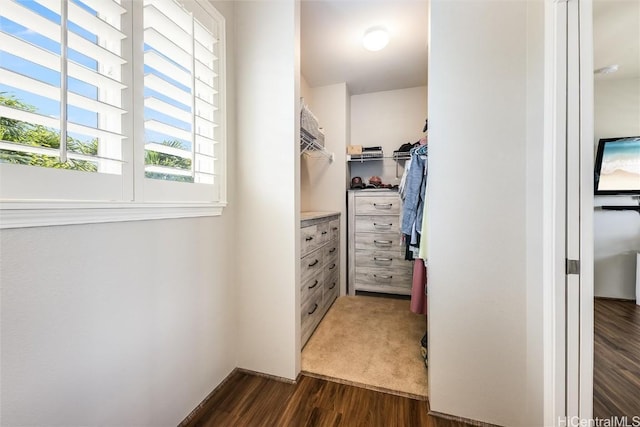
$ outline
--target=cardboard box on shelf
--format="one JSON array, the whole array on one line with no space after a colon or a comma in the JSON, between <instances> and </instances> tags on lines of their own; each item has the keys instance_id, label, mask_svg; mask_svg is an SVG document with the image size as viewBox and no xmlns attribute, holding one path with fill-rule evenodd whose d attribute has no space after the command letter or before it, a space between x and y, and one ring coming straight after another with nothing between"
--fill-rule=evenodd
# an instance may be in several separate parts
<instances>
[{"instance_id":1,"label":"cardboard box on shelf","mask_svg":"<svg viewBox=\"0 0 640 427\"><path fill-rule=\"evenodd\" d=\"M351 155L356 154L362 154L362 145L350 145L348 146L347 147L347 154Z\"/></svg>"}]
</instances>

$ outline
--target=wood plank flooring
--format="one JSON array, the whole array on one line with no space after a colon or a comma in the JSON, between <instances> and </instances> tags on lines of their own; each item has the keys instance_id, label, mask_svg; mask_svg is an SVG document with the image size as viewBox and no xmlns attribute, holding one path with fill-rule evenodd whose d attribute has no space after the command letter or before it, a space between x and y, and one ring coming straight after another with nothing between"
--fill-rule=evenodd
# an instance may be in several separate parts
<instances>
[{"instance_id":1,"label":"wood plank flooring","mask_svg":"<svg viewBox=\"0 0 640 427\"><path fill-rule=\"evenodd\" d=\"M302 376L296 385L236 371L208 401L199 420L194 420L190 425L201 427L217 427L221 426L248 427L361 426L409 427L413 426L436 427L466 427L468 424L436 418L428 415L428 402L421 401L309 377ZM640 309L633 302L595 299L594 372L594 416L602 419L614 416L640 416Z\"/></svg>"},{"instance_id":2,"label":"wood plank flooring","mask_svg":"<svg viewBox=\"0 0 640 427\"><path fill-rule=\"evenodd\" d=\"M601 299L596 299L594 305L594 417L605 418L627 416L630 422L633 416L640 416L640 308L632 301L624 301Z\"/></svg>"},{"instance_id":3,"label":"wood plank flooring","mask_svg":"<svg viewBox=\"0 0 640 427\"><path fill-rule=\"evenodd\" d=\"M432 427L466 427L468 424L435 418L428 415L428 403L426 402L305 376L301 376L297 384L289 384L266 378L236 371L209 400L203 415L194 425L200 427L239 426L264 427L301 427L308 426L335 427L339 426Z\"/></svg>"}]
</instances>

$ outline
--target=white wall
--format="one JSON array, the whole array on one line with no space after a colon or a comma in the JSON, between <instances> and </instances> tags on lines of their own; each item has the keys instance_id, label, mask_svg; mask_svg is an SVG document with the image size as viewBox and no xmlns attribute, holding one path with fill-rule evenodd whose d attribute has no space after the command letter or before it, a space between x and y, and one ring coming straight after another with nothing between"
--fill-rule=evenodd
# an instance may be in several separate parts
<instances>
[{"instance_id":1,"label":"white wall","mask_svg":"<svg viewBox=\"0 0 640 427\"><path fill-rule=\"evenodd\" d=\"M239 330L239 367L295 380L299 368L300 351L299 336L299 291L297 284L299 263L294 260L299 259L299 121L298 117L299 79L299 3L292 1L265 2L261 1L236 2L237 33L236 59L238 136L238 184L237 193L239 200L236 256Z\"/></svg>"},{"instance_id":2,"label":"white wall","mask_svg":"<svg viewBox=\"0 0 640 427\"><path fill-rule=\"evenodd\" d=\"M635 299L636 253L640 251L640 215L632 211L607 211L595 210L594 216L594 292L596 296L614 298ZM640 78L619 80L599 79L595 81L594 93L595 111L595 151L599 139L623 136L640 136ZM633 205L638 202L627 196L596 196L595 201L596 206L611 204Z\"/></svg>"},{"instance_id":3,"label":"white wall","mask_svg":"<svg viewBox=\"0 0 640 427\"><path fill-rule=\"evenodd\" d=\"M300 199L301 211L309 211L310 199L312 195L310 191L307 191L309 185L308 180L307 174L304 169L305 169L304 159L301 159L300 168L301 166L301 190ZM313 91L302 74L300 77L300 95L303 99L306 104L310 106L313 104Z\"/></svg>"},{"instance_id":4,"label":"white wall","mask_svg":"<svg viewBox=\"0 0 640 427\"><path fill-rule=\"evenodd\" d=\"M337 211L341 213L340 284L341 293L346 294L346 187L347 177L345 160L346 156L345 148L349 141L350 99L348 89L345 83L331 85L307 89L307 93L311 94L309 105L312 111L325 131L325 146L328 151L334 154L334 161L330 162L327 158L312 154L309 156L305 155L301 157L300 173L301 181L301 211Z\"/></svg>"},{"instance_id":5,"label":"white wall","mask_svg":"<svg viewBox=\"0 0 640 427\"><path fill-rule=\"evenodd\" d=\"M228 178L229 205L221 217L131 222L5 230L0 233L0 334L2 338L0 379L1 387L0 424L4 426L135 425L176 426L236 367L237 334L235 304L236 294L235 265L237 258L235 230L237 210L235 170L236 154L235 146L234 61L231 55L227 60L229 137L228 158L230 174ZM228 44L233 46L233 4L216 1L216 6L227 18Z\"/></svg>"},{"instance_id":6,"label":"white wall","mask_svg":"<svg viewBox=\"0 0 640 427\"><path fill-rule=\"evenodd\" d=\"M382 146L385 156L390 156L403 144L408 142L413 143L418 141L423 135L422 130L427 114L427 86L355 95L351 97L351 145ZM380 176L385 184L398 184L403 172L402 167L398 168L398 177L396 177L396 162L392 160L386 160L381 162L351 163L351 176L361 176L366 183L368 178L374 175Z\"/></svg>"},{"instance_id":7,"label":"white wall","mask_svg":"<svg viewBox=\"0 0 640 427\"><path fill-rule=\"evenodd\" d=\"M501 425L542 425L542 283L540 278L541 262L542 208L540 191L542 163L542 54L544 21L541 2L477 2L434 0L431 4L431 33L429 83L429 181L429 343L430 405L432 410Z\"/></svg>"},{"instance_id":8,"label":"white wall","mask_svg":"<svg viewBox=\"0 0 640 427\"><path fill-rule=\"evenodd\" d=\"M311 88L303 75L301 75L300 78L300 95L309 106L313 103L313 93L312 88Z\"/></svg>"},{"instance_id":9,"label":"white wall","mask_svg":"<svg viewBox=\"0 0 640 427\"><path fill-rule=\"evenodd\" d=\"M543 177L541 173L543 162L543 148L541 142L544 138L544 103L544 20L545 8L543 0L527 0L527 20L526 24L527 38L526 119L526 230L526 325L526 367L526 408L524 424L543 425L544 403L544 392L543 328L542 320L544 311L543 296L543 215L541 211L543 204Z\"/></svg>"},{"instance_id":10,"label":"white wall","mask_svg":"<svg viewBox=\"0 0 640 427\"><path fill-rule=\"evenodd\" d=\"M38 425L55 426L84 425L177 425L235 366L236 338L232 258L233 237L229 230L233 228L233 212L231 208L220 218L150 221L7 230L2 232L1 278L2 282L2 425Z\"/></svg>"}]
</instances>

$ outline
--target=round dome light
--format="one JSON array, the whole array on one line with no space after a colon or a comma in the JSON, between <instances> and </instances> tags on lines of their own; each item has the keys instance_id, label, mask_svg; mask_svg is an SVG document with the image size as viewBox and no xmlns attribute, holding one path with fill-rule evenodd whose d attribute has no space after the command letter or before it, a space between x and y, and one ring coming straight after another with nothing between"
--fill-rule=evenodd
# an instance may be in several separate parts
<instances>
[{"instance_id":1,"label":"round dome light","mask_svg":"<svg viewBox=\"0 0 640 427\"><path fill-rule=\"evenodd\" d=\"M363 45L367 50L372 51L377 51L382 49L388 44L389 40L389 35L385 27L372 27L366 31L363 37Z\"/></svg>"},{"instance_id":2,"label":"round dome light","mask_svg":"<svg viewBox=\"0 0 640 427\"><path fill-rule=\"evenodd\" d=\"M615 64L596 69L594 72L596 74L609 74L617 72L619 68L619 65Z\"/></svg>"}]
</instances>

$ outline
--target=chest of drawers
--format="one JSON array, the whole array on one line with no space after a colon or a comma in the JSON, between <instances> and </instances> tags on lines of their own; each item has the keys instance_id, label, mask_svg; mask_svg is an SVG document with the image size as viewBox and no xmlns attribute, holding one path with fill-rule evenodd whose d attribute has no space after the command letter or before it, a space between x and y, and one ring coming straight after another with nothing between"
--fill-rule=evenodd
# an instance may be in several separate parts
<instances>
[{"instance_id":1,"label":"chest of drawers","mask_svg":"<svg viewBox=\"0 0 640 427\"><path fill-rule=\"evenodd\" d=\"M389 191L365 191L348 191L348 283L349 294L354 295L356 291L363 291L407 295L411 294L412 270L412 262L405 260L405 249L401 243L400 222L400 213L401 201L397 192Z\"/></svg>"},{"instance_id":2,"label":"chest of drawers","mask_svg":"<svg viewBox=\"0 0 640 427\"><path fill-rule=\"evenodd\" d=\"M302 214L301 229L300 291L301 295L301 342L303 347L338 295L340 287L339 282L339 251L340 221L339 213L316 213L311 212Z\"/></svg>"}]
</instances>

